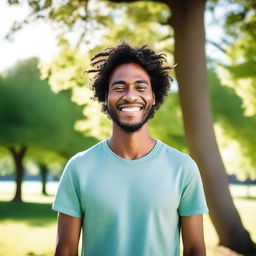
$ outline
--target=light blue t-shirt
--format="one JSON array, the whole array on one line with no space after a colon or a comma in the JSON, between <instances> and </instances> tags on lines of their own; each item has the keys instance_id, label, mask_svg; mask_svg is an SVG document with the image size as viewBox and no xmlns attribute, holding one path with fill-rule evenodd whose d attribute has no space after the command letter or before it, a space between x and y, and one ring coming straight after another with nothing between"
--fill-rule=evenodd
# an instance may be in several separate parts
<instances>
[{"instance_id":1,"label":"light blue t-shirt","mask_svg":"<svg viewBox=\"0 0 256 256\"><path fill-rule=\"evenodd\" d=\"M180 256L180 235L179 216L189 216L208 212L201 180L197 165L189 156L178 151L157 140L153 149L144 157L134 160L127 160L120 157L110 150L106 139L86 151L79 153L69 160L63 173L53 206L53 210L75 217L83 219L82 256Z\"/></svg>"}]
</instances>

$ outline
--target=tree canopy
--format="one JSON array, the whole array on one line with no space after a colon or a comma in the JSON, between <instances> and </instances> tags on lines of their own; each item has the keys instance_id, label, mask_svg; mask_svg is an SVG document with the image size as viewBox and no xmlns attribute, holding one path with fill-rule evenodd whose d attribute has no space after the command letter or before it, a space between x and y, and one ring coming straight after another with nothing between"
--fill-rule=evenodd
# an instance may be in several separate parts
<instances>
[{"instance_id":1,"label":"tree canopy","mask_svg":"<svg viewBox=\"0 0 256 256\"><path fill-rule=\"evenodd\" d=\"M71 93L68 91L63 91L58 94L52 93L47 80L40 80L40 72L37 66L39 61L35 58L24 61L21 61L14 67L10 69L1 77L0 84L0 145L9 149L14 161L16 173L16 183L17 187L15 196L15 200L21 201L21 185L24 173L24 159L26 154L40 165L45 165L51 161L62 161L79 151L85 150L97 141L91 137L85 137L79 132L74 129L75 123L78 119L83 117L81 107L71 101Z\"/></svg>"},{"instance_id":2,"label":"tree canopy","mask_svg":"<svg viewBox=\"0 0 256 256\"><path fill-rule=\"evenodd\" d=\"M90 139L86 139L78 132L74 130L75 122L83 117L81 108L70 100L71 95L69 91L64 91L58 94L52 92L48 84L47 80L41 80L39 69L37 68L38 60L34 58L29 60L20 62L13 68L7 71L1 79L0 84L0 112L1 110L0 119L1 126L0 129L0 144L6 146L20 146L24 145L31 147L40 148L59 152L64 155L69 156L79 149L86 148L91 144Z\"/></svg>"}]
</instances>

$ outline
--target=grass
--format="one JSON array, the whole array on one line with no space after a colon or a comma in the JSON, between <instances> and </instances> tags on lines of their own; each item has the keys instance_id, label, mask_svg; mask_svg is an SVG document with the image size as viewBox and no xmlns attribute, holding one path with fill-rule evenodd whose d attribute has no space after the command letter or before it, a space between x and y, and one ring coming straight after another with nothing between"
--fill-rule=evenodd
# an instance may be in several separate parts
<instances>
[{"instance_id":1,"label":"grass","mask_svg":"<svg viewBox=\"0 0 256 256\"><path fill-rule=\"evenodd\" d=\"M23 189L24 194L23 198L25 202L21 203L10 202L13 196L14 189L15 187L13 182L0 182L0 256L48 256L53 255L53 252L56 239L56 227L57 213L51 210L51 203L56 190L56 183L49 183L47 188L51 196L44 196L40 194L40 185L36 182L24 182Z\"/></svg>"},{"instance_id":2,"label":"grass","mask_svg":"<svg viewBox=\"0 0 256 256\"><path fill-rule=\"evenodd\" d=\"M42 196L40 193L40 185L36 182L24 182L23 188L24 192L24 199L25 203L19 203L9 202L13 196L14 186L13 182L0 182L0 256L49 256L53 254L56 237L57 214L51 210L51 203L56 190L56 183L49 183L47 188L51 196ZM253 240L256 241L256 187L250 188L251 197L248 197L248 189L241 186L231 186L231 191L234 197L234 201L245 227L250 233ZM208 256L231 255L231 254L224 254L217 251L216 246L218 242L217 236L213 227L207 214L204 216L205 238Z\"/></svg>"},{"instance_id":3,"label":"grass","mask_svg":"<svg viewBox=\"0 0 256 256\"><path fill-rule=\"evenodd\" d=\"M9 222L11 221L23 223L29 226L40 226L45 227L49 225L54 224L56 220L56 213L51 210L51 204L33 203L25 202L27 203L5 202L0 202L0 207L1 211L0 216L0 223L5 222Z\"/></svg>"}]
</instances>

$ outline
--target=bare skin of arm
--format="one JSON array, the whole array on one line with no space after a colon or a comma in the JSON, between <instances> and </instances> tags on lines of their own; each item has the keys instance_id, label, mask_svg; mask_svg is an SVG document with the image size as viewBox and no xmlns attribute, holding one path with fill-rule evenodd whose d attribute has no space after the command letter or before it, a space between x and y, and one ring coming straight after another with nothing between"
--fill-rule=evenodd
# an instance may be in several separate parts
<instances>
[{"instance_id":1,"label":"bare skin of arm","mask_svg":"<svg viewBox=\"0 0 256 256\"><path fill-rule=\"evenodd\" d=\"M180 217L181 225L182 238L184 251L183 252L183 256L206 256L206 255L203 230L203 216L201 213L200 215L188 216L182 216Z\"/></svg>"},{"instance_id":2,"label":"bare skin of arm","mask_svg":"<svg viewBox=\"0 0 256 256\"><path fill-rule=\"evenodd\" d=\"M78 247L81 230L82 219L76 218L65 214L59 213L58 218L58 224L57 241L54 256L78 256Z\"/></svg>"}]
</instances>

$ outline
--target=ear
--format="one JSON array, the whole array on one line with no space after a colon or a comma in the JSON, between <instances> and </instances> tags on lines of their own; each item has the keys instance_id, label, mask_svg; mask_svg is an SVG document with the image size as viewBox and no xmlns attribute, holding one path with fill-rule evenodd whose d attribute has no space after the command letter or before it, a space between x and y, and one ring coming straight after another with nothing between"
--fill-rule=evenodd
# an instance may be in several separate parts
<instances>
[{"instance_id":1,"label":"ear","mask_svg":"<svg viewBox=\"0 0 256 256\"><path fill-rule=\"evenodd\" d=\"M153 105L157 104L156 103L155 98L155 94L156 93L152 92L153 98Z\"/></svg>"}]
</instances>

